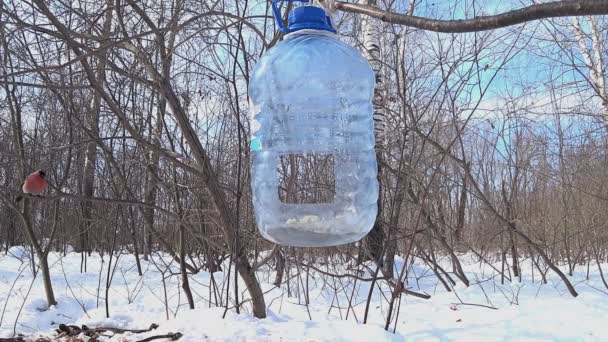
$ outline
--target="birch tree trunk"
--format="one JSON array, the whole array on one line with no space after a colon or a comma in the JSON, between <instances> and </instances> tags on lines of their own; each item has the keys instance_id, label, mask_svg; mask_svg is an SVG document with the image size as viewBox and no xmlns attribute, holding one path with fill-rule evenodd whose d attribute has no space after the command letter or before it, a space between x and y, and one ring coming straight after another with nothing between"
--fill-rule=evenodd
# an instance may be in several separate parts
<instances>
[{"instance_id":1,"label":"birch tree trunk","mask_svg":"<svg viewBox=\"0 0 608 342\"><path fill-rule=\"evenodd\" d=\"M587 17L590 30L589 35L584 31L577 16L572 19L575 37L584 62L589 74L588 81L598 97L599 96L602 103L604 123L608 125L608 89L606 85L606 70L603 58L603 45L602 36L603 32L599 29L596 20L592 17ZM591 42L591 49L587 43L587 36L590 36Z\"/></svg>"},{"instance_id":2,"label":"birch tree trunk","mask_svg":"<svg viewBox=\"0 0 608 342\"><path fill-rule=\"evenodd\" d=\"M368 60L375 74L376 80L376 84L373 101L374 115L373 113L376 157L378 166L379 195L377 205L378 210L376 220L372 229L365 240L366 248L369 255L374 261L382 263L383 246L385 237L385 233L383 228L382 193L383 188L382 179L384 156L383 158L385 126L385 114L383 108L382 80L381 71L380 38L380 28L381 22L375 19L363 15L362 20L361 29L363 36L363 51L364 55ZM376 0L360 0L359 3L370 6L376 6Z\"/></svg>"}]
</instances>

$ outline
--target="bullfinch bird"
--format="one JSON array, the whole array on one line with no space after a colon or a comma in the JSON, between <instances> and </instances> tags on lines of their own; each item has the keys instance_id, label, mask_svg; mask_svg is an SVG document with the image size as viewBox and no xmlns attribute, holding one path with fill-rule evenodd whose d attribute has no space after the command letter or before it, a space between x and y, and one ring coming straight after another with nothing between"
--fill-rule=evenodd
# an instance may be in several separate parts
<instances>
[{"instance_id":1,"label":"bullfinch bird","mask_svg":"<svg viewBox=\"0 0 608 342\"><path fill-rule=\"evenodd\" d=\"M48 187L48 183L45 178L46 174L43 170L38 170L31 174L25 179L23 183L22 188L23 193L28 194L39 195L45 191ZM17 202L21 201L23 197L20 196L16 198Z\"/></svg>"}]
</instances>

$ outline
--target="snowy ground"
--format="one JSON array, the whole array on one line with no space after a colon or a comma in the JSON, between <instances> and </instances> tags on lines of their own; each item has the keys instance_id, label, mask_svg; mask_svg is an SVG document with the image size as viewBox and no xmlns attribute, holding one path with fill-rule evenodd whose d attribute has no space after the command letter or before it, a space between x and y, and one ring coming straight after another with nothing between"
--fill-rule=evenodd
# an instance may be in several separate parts
<instances>
[{"instance_id":1,"label":"snowy ground","mask_svg":"<svg viewBox=\"0 0 608 342\"><path fill-rule=\"evenodd\" d=\"M231 309L223 320L224 309L209 304L211 275L203 272L190 277L197 308L189 311L184 295L178 291L178 277L167 274L164 287L159 269L152 263L143 262L144 276L138 277L133 257L129 255L120 256L109 293L109 307L111 318L107 319L104 300L108 258L106 254L101 272L102 260L97 254L89 258L87 273L80 274L80 255L72 253L64 257L51 253L52 278L58 305L46 311L43 287L39 277L32 282L32 272L25 249L13 246L8 254L0 253L0 337L12 337L15 331L33 339L39 336L51 336L59 323L137 329L147 328L152 322L161 325L156 331L143 334L127 334L106 338L111 341L137 341L149 336L177 332L184 334L180 341L438 341L452 340L473 341L608 341L608 293L592 264L590 280L586 280L586 267L582 265L571 279L580 295L576 298L571 297L557 277L550 273L548 285L540 285L538 271L532 283L529 260L522 265L527 276L521 281L502 285L489 266L482 266L466 256L465 270L472 284L468 289L458 282L454 292L448 293L424 265L414 265L409 282L411 290L430 293L432 298L427 300L406 296L402 297L395 333L384 331L384 323L388 308L386 299L389 295L386 285L374 292L367 325L362 324L370 283L357 281L353 301L354 310L347 309L353 288L353 280L329 278L311 271L309 281L310 305L304 305L305 271L299 278L292 273L291 298L287 293L287 287L275 288L270 284L274 276L268 269L259 273L268 307L268 318L263 320L252 318L245 303L245 312L238 315ZM224 273L218 272L213 275L219 287L225 290ZM495 307L495 309L458 303L477 304ZM156 264L163 270L161 259L156 257ZM165 306L165 287L169 307Z\"/></svg>"}]
</instances>

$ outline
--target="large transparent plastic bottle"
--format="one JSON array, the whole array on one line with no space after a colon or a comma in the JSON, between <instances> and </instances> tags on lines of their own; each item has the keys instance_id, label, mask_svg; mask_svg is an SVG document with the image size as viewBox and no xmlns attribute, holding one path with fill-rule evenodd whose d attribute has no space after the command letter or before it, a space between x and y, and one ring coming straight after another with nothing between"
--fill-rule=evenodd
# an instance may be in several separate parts
<instances>
[{"instance_id":1,"label":"large transparent plastic bottle","mask_svg":"<svg viewBox=\"0 0 608 342\"><path fill-rule=\"evenodd\" d=\"M307 247L325 247L353 242L362 238L371 230L377 214L378 185L373 130L373 109L372 102L375 83L374 73L366 59L355 49L340 41L323 9L312 6L303 6L293 9L289 17L288 35L260 59L253 71L249 87L253 118L251 148L253 159L252 179L253 203L258 229L265 238L281 245Z\"/></svg>"}]
</instances>

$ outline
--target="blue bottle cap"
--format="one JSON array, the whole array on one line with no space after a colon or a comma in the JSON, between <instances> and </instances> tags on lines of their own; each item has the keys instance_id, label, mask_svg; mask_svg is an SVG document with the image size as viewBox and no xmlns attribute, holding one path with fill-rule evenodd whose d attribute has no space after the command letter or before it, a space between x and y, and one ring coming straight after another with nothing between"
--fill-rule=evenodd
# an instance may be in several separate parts
<instances>
[{"instance_id":1,"label":"blue bottle cap","mask_svg":"<svg viewBox=\"0 0 608 342\"><path fill-rule=\"evenodd\" d=\"M294 32L299 30L308 29L322 30L336 33L336 30L332 26L330 17L326 13L324 9L314 6L302 6L294 8L290 11L288 19L288 26L286 29L286 33Z\"/></svg>"}]
</instances>

